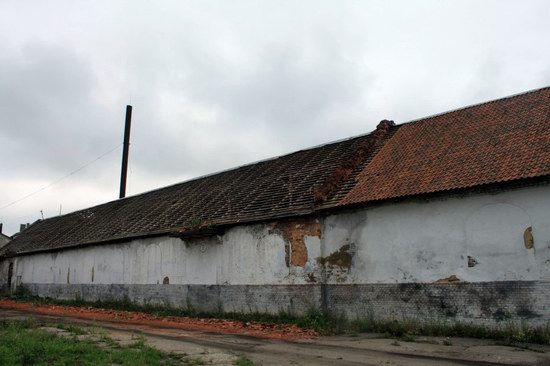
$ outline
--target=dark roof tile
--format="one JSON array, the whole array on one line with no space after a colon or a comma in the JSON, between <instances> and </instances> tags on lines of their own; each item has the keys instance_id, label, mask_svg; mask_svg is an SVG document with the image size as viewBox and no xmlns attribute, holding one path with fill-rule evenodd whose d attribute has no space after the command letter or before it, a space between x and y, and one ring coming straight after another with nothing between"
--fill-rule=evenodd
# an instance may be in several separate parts
<instances>
[{"instance_id":1,"label":"dark roof tile","mask_svg":"<svg viewBox=\"0 0 550 366\"><path fill-rule=\"evenodd\" d=\"M11 245L4 252L11 250L19 253L54 249L162 233L176 234L200 227L208 227L256 221L280 217L310 213L314 211L313 187L324 183L334 170L363 145L368 144L371 135L362 136L301 151L269 160L263 161L145 193L37 222L15 238ZM340 192L333 192L334 196L343 196L352 186L347 186Z\"/></svg>"}]
</instances>

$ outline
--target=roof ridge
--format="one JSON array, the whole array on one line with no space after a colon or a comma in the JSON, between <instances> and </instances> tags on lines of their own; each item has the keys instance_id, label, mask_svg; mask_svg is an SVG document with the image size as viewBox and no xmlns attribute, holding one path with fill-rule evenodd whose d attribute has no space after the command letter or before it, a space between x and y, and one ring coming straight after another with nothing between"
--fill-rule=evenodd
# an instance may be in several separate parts
<instances>
[{"instance_id":1,"label":"roof ridge","mask_svg":"<svg viewBox=\"0 0 550 366\"><path fill-rule=\"evenodd\" d=\"M506 100L524 96L533 93L542 91L548 89L550 89L550 85L544 87L532 89L522 92L513 94L496 99L492 99L487 101L477 103L462 107L460 107L446 111L429 115L424 117L418 118L397 124L400 126L426 121L437 117L452 113L469 109L477 107L488 104L499 102Z\"/></svg>"}]
</instances>

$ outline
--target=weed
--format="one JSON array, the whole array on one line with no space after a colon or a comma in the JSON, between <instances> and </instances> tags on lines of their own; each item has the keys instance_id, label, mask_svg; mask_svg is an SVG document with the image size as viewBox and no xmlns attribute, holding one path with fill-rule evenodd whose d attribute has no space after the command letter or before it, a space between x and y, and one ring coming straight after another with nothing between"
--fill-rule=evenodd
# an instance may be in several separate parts
<instances>
[{"instance_id":1,"label":"weed","mask_svg":"<svg viewBox=\"0 0 550 366\"><path fill-rule=\"evenodd\" d=\"M195 217L190 220L189 225L191 229L198 229L202 226L203 222L201 218L197 217Z\"/></svg>"},{"instance_id":2,"label":"weed","mask_svg":"<svg viewBox=\"0 0 550 366\"><path fill-rule=\"evenodd\" d=\"M83 335L87 333L86 331L79 327L69 324L58 323L57 325L56 323L56 328L64 330L74 335Z\"/></svg>"},{"instance_id":3,"label":"weed","mask_svg":"<svg viewBox=\"0 0 550 366\"><path fill-rule=\"evenodd\" d=\"M405 334L401 337L403 341L410 342L414 342L416 339L414 335L406 333L407 334Z\"/></svg>"},{"instance_id":4,"label":"weed","mask_svg":"<svg viewBox=\"0 0 550 366\"><path fill-rule=\"evenodd\" d=\"M23 285L18 285L16 289L12 296L13 298L20 299L29 299L34 297L33 293L25 286Z\"/></svg>"},{"instance_id":5,"label":"weed","mask_svg":"<svg viewBox=\"0 0 550 366\"><path fill-rule=\"evenodd\" d=\"M234 363L235 366L254 366L254 363L244 355L241 355Z\"/></svg>"}]
</instances>

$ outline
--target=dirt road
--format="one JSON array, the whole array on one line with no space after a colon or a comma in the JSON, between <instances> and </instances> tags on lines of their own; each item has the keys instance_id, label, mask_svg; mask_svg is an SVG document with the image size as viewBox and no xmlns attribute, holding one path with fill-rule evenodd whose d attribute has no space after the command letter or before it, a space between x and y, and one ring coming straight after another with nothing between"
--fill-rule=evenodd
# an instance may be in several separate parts
<instances>
[{"instance_id":1,"label":"dirt road","mask_svg":"<svg viewBox=\"0 0 550 366\"><path fill-rule=\"evenodd\" d=\"M82 327L102 327L114 339L121 343L130 342L139 334L145 338L147 344L163 351L170 352L183 353L205 364L222 365L232 365L240 355L244 355L258 365L432 365L550 365L550 346L513 347L498 345L493 341L455 338L419 337L412 342L384 338L370 334L363 334L356 336L316 337L298 337L291 341L262 337L254 337L238 334L222 333L193 329L184 329L169 324L141 324L123 319L115 320L94 320L73 316L67 312L66 316L38 314L31 309L21 310L0 309L0 318L13 319L35 318L39 322L58 324L72 324Z\"/></svg>"}]
</instances>

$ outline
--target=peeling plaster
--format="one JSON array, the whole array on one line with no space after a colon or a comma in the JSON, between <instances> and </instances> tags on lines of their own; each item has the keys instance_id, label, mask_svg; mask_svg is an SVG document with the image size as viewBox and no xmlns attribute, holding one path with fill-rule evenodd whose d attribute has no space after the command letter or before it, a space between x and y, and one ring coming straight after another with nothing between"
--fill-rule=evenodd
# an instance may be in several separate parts
<instances>
[{"instance_id":1,"label":"peeling plaster","mask_svg":"<svg viewBox=\"0 0 550 366\"><path fill-rule=\"evenodd\" d=\"M283 236L285 243L285 260L287 267L293 266L300 267L304 267L308 261L308 252L305 240L306 236L321 237L321 230L319 220L312 218L302 218L289 221L282 221L275 223L271 232L274 233L278 233Z\"/></svg>"},{"instance_id":2,"label":"peeling plaster","mask_svg":"<svg viewBox=\"0 0 550 366\"><path fill-rule=\"evenodd\" d=\"M524 244L526 249L533 249L534 245L534 239L532 233L532 227L527 227L529 228L525 229L523 236L524 240Z\"/></svg>"},{"instance_id":3,"label":"peeling plaster","mask_svg":"<svg viewBox=\"0 0 550 366\"><path fill-rule=\"evenodd\" d=\"M435 283L442 284L447 284L452 283L463 282L455 275L451 275L451 276L437 280Z\"/></svg>"}]
</instances>

